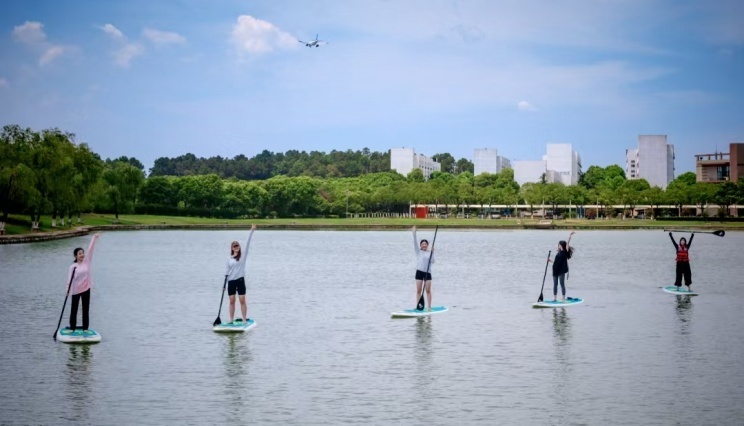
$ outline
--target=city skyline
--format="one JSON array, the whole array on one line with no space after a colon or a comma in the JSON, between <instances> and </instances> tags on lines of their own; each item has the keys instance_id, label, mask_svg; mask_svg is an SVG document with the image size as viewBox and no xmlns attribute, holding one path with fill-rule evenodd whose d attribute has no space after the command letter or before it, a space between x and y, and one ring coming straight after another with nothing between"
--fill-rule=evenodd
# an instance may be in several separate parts
<instances>
[{"instance_id":1,"label":"city skyline","mask_svg":"<svg viewBox=\"0 0 744 426\"><path fill-rule=\"evenodd\" d=\"M192 0L169 4L139 0L102 2L87 0L69 2L9 0L3 3L0 25L0 125L16 124L37 130L52 127L71 132L104 158L137 157L149 170L155 159L192 153L198 157L255 155L263 151L387 150L390 146L407 146L429 155L445 152L472 160L476 148L492 147L509 160L540 158L547 143L570 143L582 157L584 168L624 163L626 150L642 134L664 134L675 148L675 176L695 169L695 154L717 151L744 139L744 81L744 32L741 25L744 3L732 0L679 2L667 1L611 1L596 5L574 0L557 4L534 2L361 1L350 4L321 0L311 3L259 0L251 2L228 0L214 4ZM317 36L330 43L310 50L298 41Z\"/></svg>"}]
</instances>

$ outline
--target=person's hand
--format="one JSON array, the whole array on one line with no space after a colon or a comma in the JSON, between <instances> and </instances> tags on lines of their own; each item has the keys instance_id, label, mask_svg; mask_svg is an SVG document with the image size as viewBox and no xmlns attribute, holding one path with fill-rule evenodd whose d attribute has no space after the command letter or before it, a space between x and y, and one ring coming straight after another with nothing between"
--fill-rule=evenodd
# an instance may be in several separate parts
<instances>
[{"instance_id":1,"label":"person's hand","mask_svg":"<svg viewBox=\"0 0 744 426\"><path fill-rule=\"evenodd\" d=\"M251 229L251 231L254 231L255 230L257 226L254 224L252 224Z\"/></svg>"},{"instance_id":2,"label":"person's hand","mask_svg":"<svg viewBox=\"0 0 744 426\"><path fill-rule=\"evenodd\" d=\"M413 231L416 231L416 227L415 224L412 228Z\"/></svg>"},{"instance_id":3,"label":"person's hand","mask_svg":"<svg viewBox=\"0 0 744 426\"><path fill-rule=\"evenodd\" d=\"M575 233L575 231L572 231L570 234L570 236L574 235Z\"/></svg>"}]
</instances>

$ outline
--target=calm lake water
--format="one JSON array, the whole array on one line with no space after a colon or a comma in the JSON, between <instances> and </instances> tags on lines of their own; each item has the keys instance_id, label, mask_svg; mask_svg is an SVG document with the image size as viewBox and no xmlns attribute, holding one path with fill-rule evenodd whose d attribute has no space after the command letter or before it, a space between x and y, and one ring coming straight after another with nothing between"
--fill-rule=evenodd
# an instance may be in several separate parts
<instances>
[{"instance_id":1,"label":"calm lake water","mask_svg":"<svg viewBox=\"0 0 744 426\"><path fill-rule=\"evenodd\" d=\"M450 306L450 312L425 319L390 319L390 312L415 306L414 259L411 232L257 231L254 235L248 261L249 316L256 319L257 327L242 335L219 335L210 330L218 309L230 240L247 238L248 231L168 231L104 232L99 241L93 262L94 285L91 303L91 326L103 335L102 343L91 346L66 345L52 340L64 297L66 271L76 246L88 247L89 237L35 244L0 246L0 375L0 424L35 424L443 424L741 424L744 414L744 317L741 304L744 294L744 234L731 232L725 237L697 234L691 249L694 286L702 295L690 298L663 293L659 287L674 282L674 251L667 235L657 231L587 231L574 234L575 257L570 261L569 296L586 298L582 305L556 310L531 309L540 292L547 252L569 233L554 231L439 231L435 245L434 304ZM433 231L423 230L418 237L432 239ZM545 294L552 299L550 271ZM227 322L227 302L220 317ZM69 301L62 324L69 319Z\"/></svg>"}]
</instances>

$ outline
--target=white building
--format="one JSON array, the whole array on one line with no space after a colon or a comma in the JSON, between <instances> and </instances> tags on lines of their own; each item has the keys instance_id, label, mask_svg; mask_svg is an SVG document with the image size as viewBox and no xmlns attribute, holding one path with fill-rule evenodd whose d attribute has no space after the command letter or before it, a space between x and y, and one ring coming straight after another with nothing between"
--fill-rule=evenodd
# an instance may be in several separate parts
<instances>
[{"instance_id":1,"label":"white building","mask_svg":"<svg viewBox=\"0 0 744 426\"><path fill-rule=\"evenodd\" d=\"M528 182L538 183L543 176L549 177L547 174L547 168L545 160L519 160L514 162L514 179L520 186Z\"/></svg>"},{"instance_id":2,"label":"white building","mask_svg":"<svg viewBox=\"0 0 744 426\"><path fill-rule=\"evenodd\" d=\"M581 159L579 154L573 150L571 144L547 144L546 152L542 160L532 161L514 161L514 172L515 180L520 186L528 182L538 183L544 174L547 183L559 182L568 185L577 185L581 171Z\"/></svg>"},{"instance_id":3,"label":"white building","mask_svg":"<svg viewBox=\"0 0 744 426\"><path fill-rule=\"evenodd\" d=\"M484 173L494 174L499 173L505 168L511 168L510 161L506 158L499 156L496 149L486 148L481 149L475 149L474 158L474 175L478 175Z\"/></svg>"},{"instance_id":4,"label":"white building","mask_svg":"<svg viewBox=\"0 0 744 426\"><path fill-rule=\"evenodd\" d=\"M421 170L427 180L434 171L441 171L441 164L422 154L416 154L412 148L392 148L390 157L391 159L391 169L405 176L406 176L413 170L417 168Z\"/></svg>"},{"instance_id":5,"label":"white building","mask_svg":"<svg viewBox=\"0 0 744 426\"><path fill-rule=\"evenodd\" d=\"M578 184L579 176L581 172L581 162L580 155L573 149L571 144L547 144L546 155L543 157L546 162L547 170L554 171L559 178L554 181L560 182L566 185L574 185Z\"/></svg>"},{"instance_id":6,"label":"white building","mask_svg":"<svg viewBox=\"0 0 744 426\"><path fill-rule=\"evenodd\" d=\"M663 189L674 179L674 146L667 143L667 135L639 135L638 140L638 149L626 149L626 177L629 179L638 179L642 178L648 181L651 186L657 186Z\"/></svg>"}]
</instances>

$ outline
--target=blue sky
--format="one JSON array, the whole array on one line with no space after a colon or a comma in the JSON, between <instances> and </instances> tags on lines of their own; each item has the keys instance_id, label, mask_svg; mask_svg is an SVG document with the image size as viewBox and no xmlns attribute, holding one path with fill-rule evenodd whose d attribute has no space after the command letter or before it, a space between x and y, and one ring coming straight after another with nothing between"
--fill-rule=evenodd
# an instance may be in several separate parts
<instances>
[{"instance_id":1,"label":"blue sky","mask_svg":"<svg viewBox=\"0 0 744 426\"><path fill-rule=\"evenodd\" d=\"M5 0L0 7L0 124L18 124L36 129L55 127L74 133L103 157L135 156L149 168L158 156L174 157L190 152L198 156L252 156L262 151L371 149L381 151L405 145L430 156L441 151L472 159L474 148L491 147L512 160L540 159L547 143L572 143L582 157L583 166L618 164L624 167L626 149L636 147L638 134L665 134L677 150L676 173L694 170L694 154L726 150L730 142L744 142L744 2L737 0L615 0L593 1L476 0L234 1ZM318 35L330 44L311 49L296 41Z\"/></svg>"}]
</instances>

